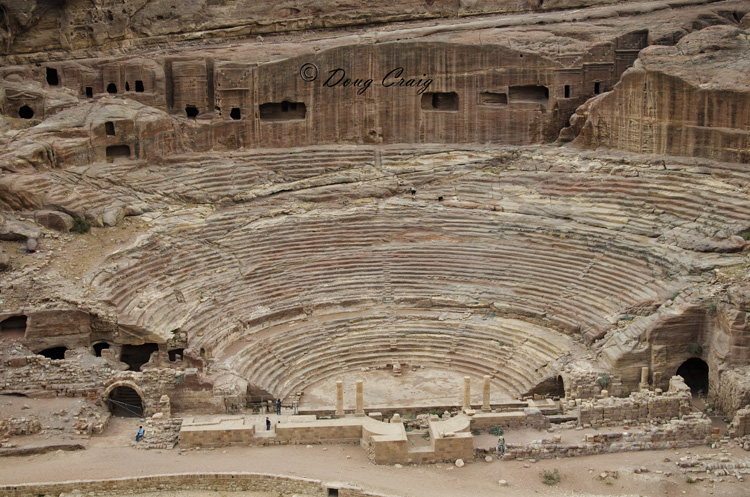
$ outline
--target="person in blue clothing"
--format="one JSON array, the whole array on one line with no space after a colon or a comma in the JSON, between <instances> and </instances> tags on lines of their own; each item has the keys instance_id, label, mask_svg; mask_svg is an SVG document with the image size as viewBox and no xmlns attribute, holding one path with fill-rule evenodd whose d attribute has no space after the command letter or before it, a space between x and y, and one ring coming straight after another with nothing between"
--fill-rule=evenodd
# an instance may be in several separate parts
<instances>
[{"instance_id":1,"label":"person in blue clothing","mask_svg":"<svg viewBox=\"0 0 750 497\"><path fill-rule=\"evenodd\" d=\"M270 417L266 417L266 430L270 432L271 422L269 418Z\"/></svg>"},{"instance_id":2,"label":"person in blue clothing","mask_svg":"<svg viewBox=\"0 0 750 497\"><path fill-rule=\"evenodd\" d=\"M143 427L141 426L140 425L136 436L136 442L139 442L142 437L143 437L144 433Z\"/></svg>"},{"instance_id":3,"label":"person in blue clothing","mask_svg":"<svg viewBox=\"0 0 750 497\"><path fill-rule=\"evenodd\" d=\"M498 437L498 446L497 451L500 456L503 456L505 453L505 441L503 436Z\"/></svg>"},{"instance_id":4,"label":"person in blue clothing","mask_svg":"<svg viewBox=\"0 0 750 497\"><path fill-rule=\"evenodd\" d=\"M279 415L281 414L281 399L277 399L276 402L276 414Z\"/></svg>"}]
</instances>

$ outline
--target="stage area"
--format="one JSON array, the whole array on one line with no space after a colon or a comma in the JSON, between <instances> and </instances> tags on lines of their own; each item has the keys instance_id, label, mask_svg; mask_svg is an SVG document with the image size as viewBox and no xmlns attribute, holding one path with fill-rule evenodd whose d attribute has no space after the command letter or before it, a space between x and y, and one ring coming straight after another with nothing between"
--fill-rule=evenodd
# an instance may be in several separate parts
<instances>
[{"instance_id":1,"label":"stage area","mask_svg":"<svg viewBox=\"0 0 750 497\"><path fill-rule=\"evenodd\" d=\"M363 380L364 400L365 410L375 410L383 407L402 406L406 407L419 406L432 406L461 405L463 401L464 381L464 374L428 367L419 368L413 371L411 367L403 367L401 376L395 376L391 369L378 370L372 369L349 374L340 378L326 380L314 383L305 389L299 405L300 409L306 410L321 409L335 409L336 397L336 380L344 381L344 410L355 410L356 397L356 380ZM471 376L471 395L472 405L480 408L482 400L483 377ZM516 400L496 385L492 385L490 393L491 404L512 402Z\"/></svg>"}]
</instances>

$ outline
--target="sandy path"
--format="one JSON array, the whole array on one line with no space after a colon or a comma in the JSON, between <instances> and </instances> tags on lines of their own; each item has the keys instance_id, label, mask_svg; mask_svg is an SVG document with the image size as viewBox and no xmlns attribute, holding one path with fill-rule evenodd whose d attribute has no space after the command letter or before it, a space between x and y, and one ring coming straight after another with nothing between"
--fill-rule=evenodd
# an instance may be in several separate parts
<instances>
[{"instance_id":1,"label":"sandy path","mask_svg":"<svg viewBox=\"0 0 750 497\"><path fill-rule=\"evenodd\" d=\"M664 462L665 457L675 461L682 455L719 452L705 446L685 450L630 453L534 462L528 461L478 461L460 468L447 464L402 467L372 465L359 445L247 447L234 447L211 450L139 450L128 446L139 420L116 419L104 435L92 438L87 450L75 452L60 452L27 457L8 457L0 461L0 484L29 482L56 481L188 472L256 472L284 474L318 479L328 482L347 482L386 494L419 497L451 496L456 497L476 497L482 495L511 495L515 497L573 495L629 495L691 497L710 495L736 497L750 494L750 482L739 483L735 478L723 477L722 481L687 484L674 462ZM539 471L559 468L563 481L552 488L541 483ZM598 476L604 471L619 471L619 478L602 481ZM632 468L647 466L651 473L634 475ZM749 454L739 449L730 449L734 457L747 458ZM507 480L510 487L504 488L497 484L499 479ZM657 473L671 471L672 477Z\"/></svg>"}]
</instances>

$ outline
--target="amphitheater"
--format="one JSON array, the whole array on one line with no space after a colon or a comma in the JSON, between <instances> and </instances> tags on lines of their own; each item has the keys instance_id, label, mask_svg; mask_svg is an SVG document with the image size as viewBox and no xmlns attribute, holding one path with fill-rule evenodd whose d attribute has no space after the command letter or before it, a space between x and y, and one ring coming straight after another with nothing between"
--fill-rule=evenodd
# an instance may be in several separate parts
<instances>
[{"instance_id":1,"label":"amphitheater","mask_svg":"<svg viewBox=\"0 0 750 497\"><path fill-rule=\"evenodd\" d=\"M508 445L504 461L703 445L730 438L750 448L750 5L746 0L619 1L615 0L411 0L377 2L205 0L0 1L0 401L37 403L25 413L10 407L0 409L0 451L15 457L36 443L51 431L94 439L116 418L135 416L149 422L145 446L152 448L360 443L374 464L398 465L483 460L475 437L490 428L547 430L621 427L615 443L590 434L575 448L555 440ZM274 489L287 495L370 495L363 489L288 481L283 489L253 476L216 490ZM60 494L73 487L3 487L7 495ZM267 431L263 420L275 413L278 398L284 415ZM154 486L184 488L166 476ZM75 416L55 429L49 420ZM415 443L414 429L430 443Z\"/></svg>"}]
</instances>

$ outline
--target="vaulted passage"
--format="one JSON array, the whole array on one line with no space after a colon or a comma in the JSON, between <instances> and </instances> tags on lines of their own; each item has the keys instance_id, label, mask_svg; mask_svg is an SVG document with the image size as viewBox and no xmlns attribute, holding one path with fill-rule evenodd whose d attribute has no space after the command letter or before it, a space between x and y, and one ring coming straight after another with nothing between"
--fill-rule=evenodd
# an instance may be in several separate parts
<instances>
[{"instance_id":1,"label":"vaulted passage","mask_svg":"<svg viewBox=\"0 0 750 497\"><path fill-rule=\"evenodd\" d=\"M693 394L706 393L708 392L709 382L708 380L709 368L706 362L697 358L690 358L683 363L677 370L676 374L682 377L687 385L691 388Z\"/></svg>"},{"instance_id":2,"label":"vaulted passage","mask_svg":"<svg viewBox=\"0 0 750 497\"><path fill-rule=\"evenodd\" d=\"M109 409L113 416L137 418L143 417L143 402L139 394L132 388L125 386L117 386L110 394L108 399Z\"/></svg>"}]
</instances>

